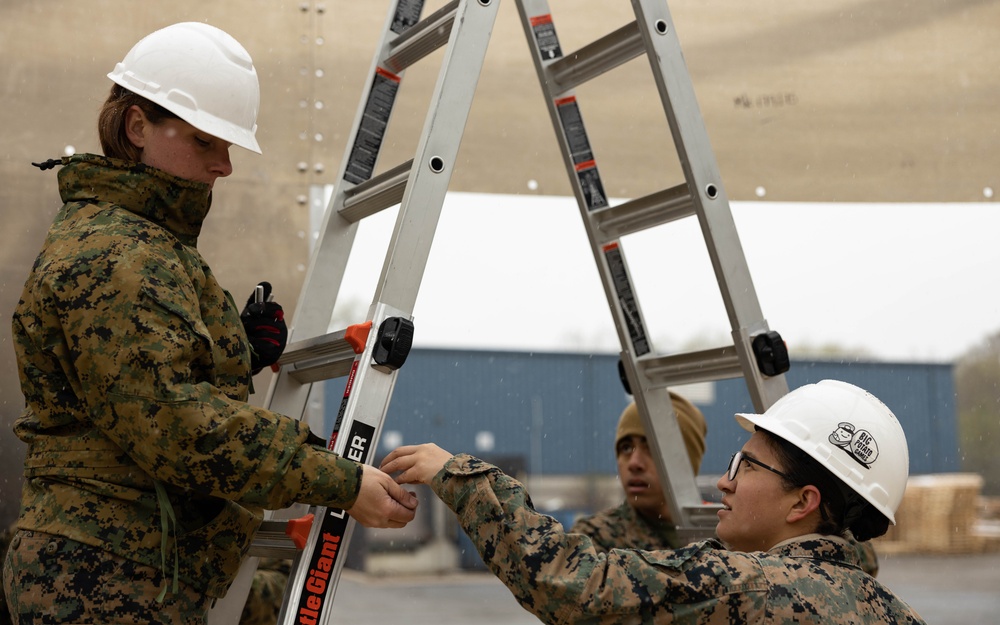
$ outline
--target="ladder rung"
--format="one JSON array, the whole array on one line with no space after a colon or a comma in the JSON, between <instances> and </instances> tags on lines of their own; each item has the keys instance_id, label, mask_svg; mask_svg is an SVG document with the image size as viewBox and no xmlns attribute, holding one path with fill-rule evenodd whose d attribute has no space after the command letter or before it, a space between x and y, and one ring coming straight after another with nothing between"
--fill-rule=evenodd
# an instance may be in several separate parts
<instances>
[{"instance_id":1,"label":"ladder rung","mask_svg":"<svg viewBox=\"0 0 1000 625\"><path fill-rule=\"evenodd\" d=\"M247 554L253 556L289 559L294 558L300 550L296 547L291 537L286 534L287 521L274 521L264 520L256 533Z\"/></svg>"},{"instance_id":2,"label":"ladder rung","mask_svg":"<svg viewBox=\"0 0 1000 625\"><path fill-rule=\"evenodd\" d=\"M672 386L725 379L743 377L743 370L734 345L725 347L674 355L637 358L637 366L644 372L646 377L657 387L664 386Z\"/></svg>"},{"instance_id":3,"label":"ladder rung","mask_svg":"<svg viewBox=\"0 0 1000 625\"><path fill-rule=\"evenodd\" d=\"M547 68L547 74L553 85L552 93L561 93L569 90L627 62L646 52L639 30L637 22L633 22L550 64Z\"/></svg>"},{"instance_id":4,"label":"ladder rung","mask_svg":"<svg viewBox=\"0 0 1000 625\"><path fill-rule=\"evenodd\" d=\"M413 161L411 159L391 169L345 191L344 206L337 212L350 223L355 223L384 209L401 203Z\"/></svg>"},{"instance_id":5,"label":"ladder rung","mask_svg":"<svg viewBox=\"0 0 1000 625\"><path fill-rule=\"evenodd\" d=\"M722 504L710 503L706 503L698 506L685 506L684 509L688 513L688 517L692 524L697 527L710 527L715 528L718 523L717 511L723 508Z\"/></svg>"},{"instance_id":6,"label":"ladder rung","mask_svg":"<svg viewBox=\"0 0 1000 625\"><path fill-rule=\"evenodd\" d=\"M684 506L685 515L687 519L687 526L677 526L676 530L679 538L687 542L705 539L707 530L708 535L714 535L714 530L718 524L717 511L723 507L721 504L709 503L699 506Z\"/></svg>"},{"instance_id":7,"label":"ladder rung","mask_svg":"<svg viewBox=\"0 0 1000 625\"><path fill-rule=\"evenodd\" d=\"M391 53L385 61L385 67L396 72L401 72L449 41L459 2L459 0L454 0L419 22L394 39L390 44Z\"/></svg>"},{"instance_id":8,"label":"ladder rung","mask_svg":"<svg viewBox=\"0 0 1000 625\"><path fill-rule=\"evenodd\" d=\"M350 329L344 330L289 344L286 348L278 362L283 368L287 368L289 375L299 382L304 384L348 375L357 352L356 344L351 342L349 334Z\"/></svg>"},{"instance_id":9,"label":"ladder rung","mask_svg":"<svg viewBox=\"0 0 1000 625\"><path fill-rule=\"evenodd\" d=\"M695 207L686 183L615 206L604 208L592 213L596 225L605 234L605 241L617 239L626 235L696 214Z\"/></svg>"}]
</instances>

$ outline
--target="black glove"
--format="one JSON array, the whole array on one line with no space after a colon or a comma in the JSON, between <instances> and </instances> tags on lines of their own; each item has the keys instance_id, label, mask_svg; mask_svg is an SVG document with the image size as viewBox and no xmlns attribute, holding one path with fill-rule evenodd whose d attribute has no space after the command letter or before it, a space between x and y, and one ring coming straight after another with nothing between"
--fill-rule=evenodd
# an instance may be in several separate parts
<instances>
[{"instance_id":1,"label":"black glove","mask_svg":"<svg viewBox=\"0 0 1000 625\"><path fill-rule=\"evenodd\" d=\"M251 347L251 368L254 375L260 372L263 368L275 364L286 346L288 334L282 307L275 302L269 301L271 294L271 284L265 281L258 284L263 290L262 302L257 302L256 291L248 298L246 306L240 315Z\"/></svg>"}]
</instances>

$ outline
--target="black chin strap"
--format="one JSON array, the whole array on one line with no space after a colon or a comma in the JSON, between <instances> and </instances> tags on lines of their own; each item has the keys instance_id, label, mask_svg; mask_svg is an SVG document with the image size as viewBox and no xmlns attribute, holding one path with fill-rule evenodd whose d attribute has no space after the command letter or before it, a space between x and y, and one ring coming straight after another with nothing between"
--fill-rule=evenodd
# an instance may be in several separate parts
<instances>
[{"instance_id":1,"label":"black chin strap","mask_svg":"<svg viewBox=\"0 0 1000 625\"><path fill-rule=\"evenodd\" d=\"M62 163L62 159L51 159L38 163L32 162L31 164L36 167L43 171L54 168Z\"/></svg>"}]
</instances>

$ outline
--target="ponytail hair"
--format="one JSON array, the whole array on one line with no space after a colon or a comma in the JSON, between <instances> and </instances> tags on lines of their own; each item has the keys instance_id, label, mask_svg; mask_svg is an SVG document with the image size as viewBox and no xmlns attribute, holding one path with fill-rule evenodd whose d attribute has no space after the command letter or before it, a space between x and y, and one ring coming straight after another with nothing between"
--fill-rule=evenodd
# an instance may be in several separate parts
<instances>
[{"instance_id":1,"label":"ponytail hair","mask_svg":"<svg viewBox=\"0 0 1000 625\"><path fill-rule=\"evenodd\" d=\"M848 529L858 541L864 541L884 535L890 525L889 519L810 456L794 445L771 433L757 428L757 432L761 433L770 445L785 473L793 479L782 478L789 490L809 485L815 486L820 492L820 522L816 529L817 534L842 536Z\"/></svg>"}]
</instances>

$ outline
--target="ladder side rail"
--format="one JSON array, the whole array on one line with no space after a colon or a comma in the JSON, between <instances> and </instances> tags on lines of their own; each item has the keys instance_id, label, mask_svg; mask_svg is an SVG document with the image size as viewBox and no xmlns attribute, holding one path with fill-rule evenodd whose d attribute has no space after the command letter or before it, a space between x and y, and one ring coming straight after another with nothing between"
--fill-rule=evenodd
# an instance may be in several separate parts
<instances>
[{"instance_id":1,"label":"ladder side rail","mask_svg":"<svg viewBox=\"0 0 1000 625\"><path fill-rule=\"evenodd\" d=\"M388 8L380 39L376 46L368 79L363 90L342 161L340 165L333 194L330 199L320 229L320 234L310 261L289 329L289 339L311 338L327 333L358 228L357 222L346 219L340 214L349 188L370 178L377 163L378 155L402 74L379 71L395 39L418 22L425 0L395 0ZM263 404L272 411L302 420L312 389L312 383L294 379L290 366L273 375ZM249 594L251 580L257 565L257 558L247 558L225 598L217 602L208 615L209 625L235 625ZM265 510L264 521L284 515L283 511ZM306 550L311 550L318 537L311 534ZM319 520L321 510L310 507L292 506L313 510ZM292 585L288 584L286 590L286 598ZM314 531L321 523L315 522Z\"/></svg>"},{"instance_id":2,"label":"ladder side rail","mask_svg":"<svg viewBox=\"0 0 1000 625\"><path fill-rule=\"evenodd\" d=\"M543 0L518 0L522 22L564 160L586 229L623 349L621 358L647 432L652 434L649 441L661 475L666 497L678 528L690 528L695 519L689 511L701 507L702 503L690 465L686 462L687 454L667 390L655 388L635 364L635 360L651 352L651 348L638 300L634 292L623 250L617 240L609 242L602 241L592 213L606 208L607 203L573 91L553 91L558 88L548 75L548 67L557 62L561 53L547 3ZM691 528L702 536L709 533L707 528ZM539 45L541 39L549 46L543 51ZM535 32L540 27L547 29L543 32ZM569 138L568 131L576 135Z\"/></svg>"},{"instance_id":3,"label":"ladder side rail","mask_svg":"<svg viewBox=\"0 0 1000 625\"><path fill-rule=\"evenodd\" d=\"M372 177L403 72L389 73L381 69L395 39L400 36L400 30L413 24L422 11L424 0L395 0L388 9L380 40L377 45L337 176L335 187L320 229L320 233L296 307L294 323L289 338L310 338L327 332L357 229L357 223L347 220L340 214L350 189Z\"/></svg>"},{"instance_id":4,"label":"ladder side rail","mask_svg":"<svg viewBox=\"0 0 1000 625\"><path fill-rule=\"evenodd\" d=\"M461 28L453 29L441 65L429 108L391 238L387 256L376 289L374 301L386 303L402 310L412 310L447 190L456 165L458 152L477 86L499 5L499 0L460 0L454 20Z\"/></svg>"},{"instance_id":5,"label":"ladder side rail","mask_svg":"<svg viewBox=\"0 0 1000 625\"><path fill-rule=\"evenodd\" d=\"M661 98L681 164L687 180L733 331L733 338L747 377L747 385L756 410L763 411L788 391L784 374L771 377L760 375L750 344L752 336L768 330L760 307L704 123L671 16L664 0L631 0L640 32L645 40L648 51L647 57Z\"/></svg>"},{"instance_id":6,"label":"ladder side rail","mask_svg":"<svg viewBox=\"0 0 1000 625\"><path fill-rule=\"evenodd\" d=\"M667 387L644 387L642 391L633 393L647 436L647 443L660 475L666 477L660 481L677 531L692 538L710 537L718 520L698 511L705 508L688 455ZM644 383L643 377L634 367L633 360L623 357L622 362L630 380L640 379L640 384Z\"/></svg>"},{"instance_id":7,"label":"ladder side rail","mask_svg":"<svg viewBox=\"0 0 1000 625\"><path fill-rule=\"evenodd\" d=\"M397 93L404 73L393 74L383 69L385 58L391 53L393 40L418 23L425 0L395 0L388 8L381 36L377 45L337 176L335 186L324 215L317 242L309 264L289 331L289 340L315 337L327 333L359 224L344 217L342 212L353 188L369 181L374 173ZM310 384L294 379L291 370L281 369L272 379L264 403L270 410L302 419L311 389Z\"/></svg>"},{"instance_id":8,"label":"ladder side rail","mask_svg":"<svg viewBox=\"0 0 1000 625\"><path fill-rule=\"evenodd\" d=\"M494 22L498 3L494 0L460 0L455 19L463 27L452 31L423 131L408 179L373 302L373 328L386 317L380 310L390 309L409 319L412 310L451 176ZM367 462L377 443L396 373L378 375L364 364L370 362L373 342L376 337L371 335L364 354L357 358L357 393L347 392L335 430L348 431L348 436L338 436L334 451ZM311 619L319 611L320 622L327 622L331 614L332 600L321 600L307 592L310 576L301 565L289 583L291 602L285 602L280 622L292 624L300 611L305 610ZM300 562L316 556L309 546L332 544L325 537L336 538L339 550L346 548L355 523L347 516L338 535L315 525ZM333 570L323 584L327 592L335 592L344 559L335 559ZM345 447L360 437L368 442L364 453L350 454L358 449ZM355 414L355 406L364 405L366 418ZM317 610L306 605L310 600L324 606ZM334 523L328 515L340 513L324 510L323 518ZM362 435L353 434L358 428L370 428ZM297 596L298 611L292 611ZM381 411L372 410L380 402Z\"/></svg>"},{"instance_id":9,"label":"ladder side rail","mask_svg":"<svg viewBox=\"0 0 1000 625\"><path fill-rule=\"evenodd\" d=\"M389 316L410 318L450 178L497 11L498 0L459 0L453 22L461 27L452 29L425 125L409 174L384 266L369 313L373 323L364 352L356 357L334 429L332 448L337 454L368 464L376 448L398 370L386 370L371 364L378 337L377 327ZM347 549L355 522L343 511L315 507L317 519L288 587L279 622L291 625L301 617L318 618L317 623L328 623L333 617L333 598L345 558L335 556Z\"/></svg>"},{"instance_id":10,"label":"ladder side rail","mask_svg":"<svg viewBox=\"0 0 1000 625\"><path fill-rule=\"evenodd\" d=\"M299 622L328 623L333 617L334 596L344 564L346 551L356 523L344 510L314 505L310 510L316 516L306 543L298 557L298 564L289 576L285 596L277 623L292 625ZM364 351L356 357L341 404L330 447L337 454L364 464L370 464L374 456L385 415L399 369L389 370L375 365L373 356L378 340L378 333L373 331L369 335ZM382 304L373 304L370 314L375 327L390 317L406 317L405 313Z\"/></svg>"},{"instance_id":11,"label":"ladder side rail","mask_svg":"<svg viewBox=\"0 0 1000 625\"><path fill-rule=\"evenodd\" d=\"M622 288L617 288L612 273L617 273L623 286L631 283L618 241L599 236L590 213L607 209L609 205L601 187L601 181L578 106L574 90L561 90L549 77L549 68L561 61L562 54L547 0L517 0L520 16L556 138L589 240L605 293L621 342L635 358L650 352L641 310L637 301L627 297L623 300ZM609 256L616 264L615 269L609 268ZM563 115L575 117L572 121L564 120ZM567 136L567 128L575 135L571 138ZM584 184L592 185L593 189L585 189Z\"/></svg>"}]
</instances>

